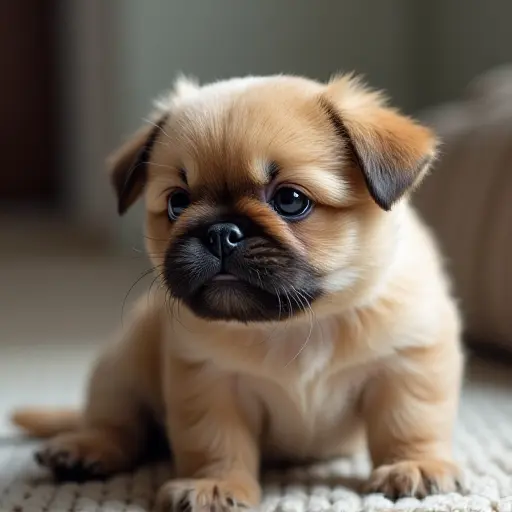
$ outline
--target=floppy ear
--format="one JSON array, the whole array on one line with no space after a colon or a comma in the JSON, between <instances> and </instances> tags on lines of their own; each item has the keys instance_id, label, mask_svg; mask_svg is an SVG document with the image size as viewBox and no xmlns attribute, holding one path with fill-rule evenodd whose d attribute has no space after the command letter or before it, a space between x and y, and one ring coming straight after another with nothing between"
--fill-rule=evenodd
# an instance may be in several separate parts
<instances>
[{"instance_id":1,"label":"floppy ear","mask_svg":"<svg viewBox=\"0 0 512 512\"><path fill-rule=\"evenodd\" d=\"M141 128L123 145L109 157L107 162L111 177L118 199L118 211L120 215L124 214L141 194L147 179L147 168L155 142L160 133L165 133L163 128L168 118L168 114L172 106L181 99L195 95L200 87L198 82L192 78L179 75L170 91L166 92L156 99L154 103L154 110L150 118L150 122Z\"/></svg>"},{"instance_id":2,"label":"floppy ear","mask_svg":"<svg viewBox=\"0 0 512 512\"><path fill-rule=\"evenodd\" d=\"M140 195L144 187L147 177L147 167L155 141L158 136L162 131L162 127L166 120L167 116L163 116L156 124L147 124L141 128L115 152L110 156L107 162L112 182L117 195L118 205L118 212L120 215L124 214Z\"/></svg>"},{"instance_id":3,"label":"floppy ear","mask_svg":"<svg viewBox=\"0 0 512 512\"><path fill-rule=\"evenodd\" d=\"M381 93L371 91L364 87L358 79L351 76L343 76L334 79L328 84L327 89L320 101L339 136L343 138L352 158L361 169L369 192L375 202L384 210L390 210L393 204L401 198L406 192L419 184L436 155L437 140L429 129L418 124L411 119L386 106L386 102Z\"/></svg>"}]
</instances>

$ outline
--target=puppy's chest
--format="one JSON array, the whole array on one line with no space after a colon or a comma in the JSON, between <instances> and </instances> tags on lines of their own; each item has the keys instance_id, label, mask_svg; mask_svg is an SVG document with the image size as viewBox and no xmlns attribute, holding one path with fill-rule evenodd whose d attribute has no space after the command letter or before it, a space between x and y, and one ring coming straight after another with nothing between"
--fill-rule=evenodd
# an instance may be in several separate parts
<instances>
[{"instance_id":1,"label":"puppy's chest","mask_svg":"<svg viewBox=\"0 0 512 512\"><path fill-rule=\"evenodd\" d=\"M345 336L338 321L325 321L312 324L293 325L287 324L265 333L225 333L220 343L219 336L209 345L209 368L232 380L235 387L239 405L255 428L261 432L262 447L266 455L296 459L337 455L342 449L343 441L351 436L358 423L356 407L362 388L368 377L369 369L356 362L353 340ZM348 349L342 351L347 357L346 361L340 362L340 344ZM189 347L197 346L191 337Z\"/></svg>"},{"instance_id":2,"label":"puppy's chest","mask_svg":"<svg viewBox=\"0 0 512 512\"><path fill-rule=\"evenodd\" d=\"M239 404L250 420L259 423L261 430L262 447L267 456L275 456L296 459L331 456L341 452L344 439L351 436L358 424L357 403L366 377L364 373L350 371L327 378L318 377L307 384L296 381L276 382L256 377L242 376L237 378Z\"/></svg>"},{"instance_id":3,"label":"puppy's chest","mask_svg":"<svg viewBox=\"0 0 512 512\"><path fill-rule=\"evenodd\" d=\"M312 329L298 330L289 329L281 334L277 333L269 342L261 375L239 375L237 382L240 405L250 416L257 418L251 408L259 407L263 448L268 454L296 458L303 458L334 455L340 451L343 439L353 431L357 422L357 402L369 371L361 366L334 370L333 358L336 352L336 344L342 342L336 324L323 323L315 325Z\"/></svg>"}]
</instances>

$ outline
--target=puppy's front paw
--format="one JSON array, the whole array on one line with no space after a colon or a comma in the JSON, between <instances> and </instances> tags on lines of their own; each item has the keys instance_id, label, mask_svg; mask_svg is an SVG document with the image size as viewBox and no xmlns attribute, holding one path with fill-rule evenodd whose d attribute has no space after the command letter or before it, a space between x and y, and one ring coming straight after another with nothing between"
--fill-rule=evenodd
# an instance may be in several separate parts
<instances>
[{"instance_id":1,"label":"puppy's front paw","mask_svg":"<svg viewBox=\"0 0 512 512\"><path fill-rule=\"evenodd\" d=\"M442 494L452 492L462 492L461 475L459 468L451 462L439 460L423 460L418 461L402 461L394 464L381 466L375 469L372 473L366 487L367 492L383 493L387 497L393 500L403 497L413 497L422 498L432 494Z\"/></svg>"},{"instance_id":2,"label":"puppy's front paw","mask_svg":"<svg viewBox=\"0 0 512 512\"><path fill-rule=\"evenodd\" d=\"M232 512L246 510L258 504L260 491L257 483L245 485L227 480L193 479L188 480L173 480L163 485L158 494L156 508L158 512Z\"/></svg>"},{"instance_id":3,"label":"puppy's front paw","mask_svg":"<svg viewBox=\"0 0 512 512\"><path fill-rule=\"evenodd\" d=\"M58 479L69 480L82 480L90 478L102 478L111 474L128 468L130 462L126 452L112 436L104 434L100 431L89 431L85 430L77 432L60 435L50 440L40 451L36 452L35 457L39 464L50 469Z\"/></svg>"}]
</instances>

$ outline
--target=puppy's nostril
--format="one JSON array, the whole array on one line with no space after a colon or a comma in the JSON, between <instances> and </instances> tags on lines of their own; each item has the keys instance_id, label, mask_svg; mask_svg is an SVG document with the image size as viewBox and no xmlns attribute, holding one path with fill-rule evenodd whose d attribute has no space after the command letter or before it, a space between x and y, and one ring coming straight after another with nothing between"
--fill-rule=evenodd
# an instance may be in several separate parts
<instances>
[{"instance_id":1,"label":"puppy's nostril","mask_svg":"<svg viewBox=\"0 0 512 512\"><path fill-rule=\"evenodd\" d=\"M237 224L230 223L218 223L209 227L205 240L205 244L211 253L220 258L227 256L235 250L244 237L243 233Z\"/></svg>"},{"instance_id":2,"label":"puppy's nostril","mask_svg":"<svg viewBox=\"0 0 512 512\"><path fill-rule=\"evenodd\" d=\"M228 235L228 242L235 244L241 240L243 238L241 233L238 229L238 231L231 231Z\"/></svg>"}]
</instances>

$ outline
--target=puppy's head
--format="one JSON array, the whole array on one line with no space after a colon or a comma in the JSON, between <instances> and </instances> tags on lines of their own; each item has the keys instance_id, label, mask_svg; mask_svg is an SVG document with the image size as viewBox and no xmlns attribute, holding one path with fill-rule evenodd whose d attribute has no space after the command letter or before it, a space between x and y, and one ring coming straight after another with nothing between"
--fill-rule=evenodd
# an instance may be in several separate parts
<instances>
[{"instance_id":1,"label":"puppy's head","mask_svg":"<svg viewBox=\"0 0 512 512\"><path fill-rule=\"evenodd\" d=\"M435 140L430 131L386 106L382 95L368 90L352 77L338 77L326 85L298 77L239 78L202 87L182 79L171 93L159 101L149 123L112 157L112 176L122 214L145 188L147 211L147 244L150 257L161 269L169 293L202 318L247 322L284 320L309 308L320 297L329 299L368 286L388 263L395 243L391 208L420 182L435 154Z\"/></svg>"}]
</instances>

